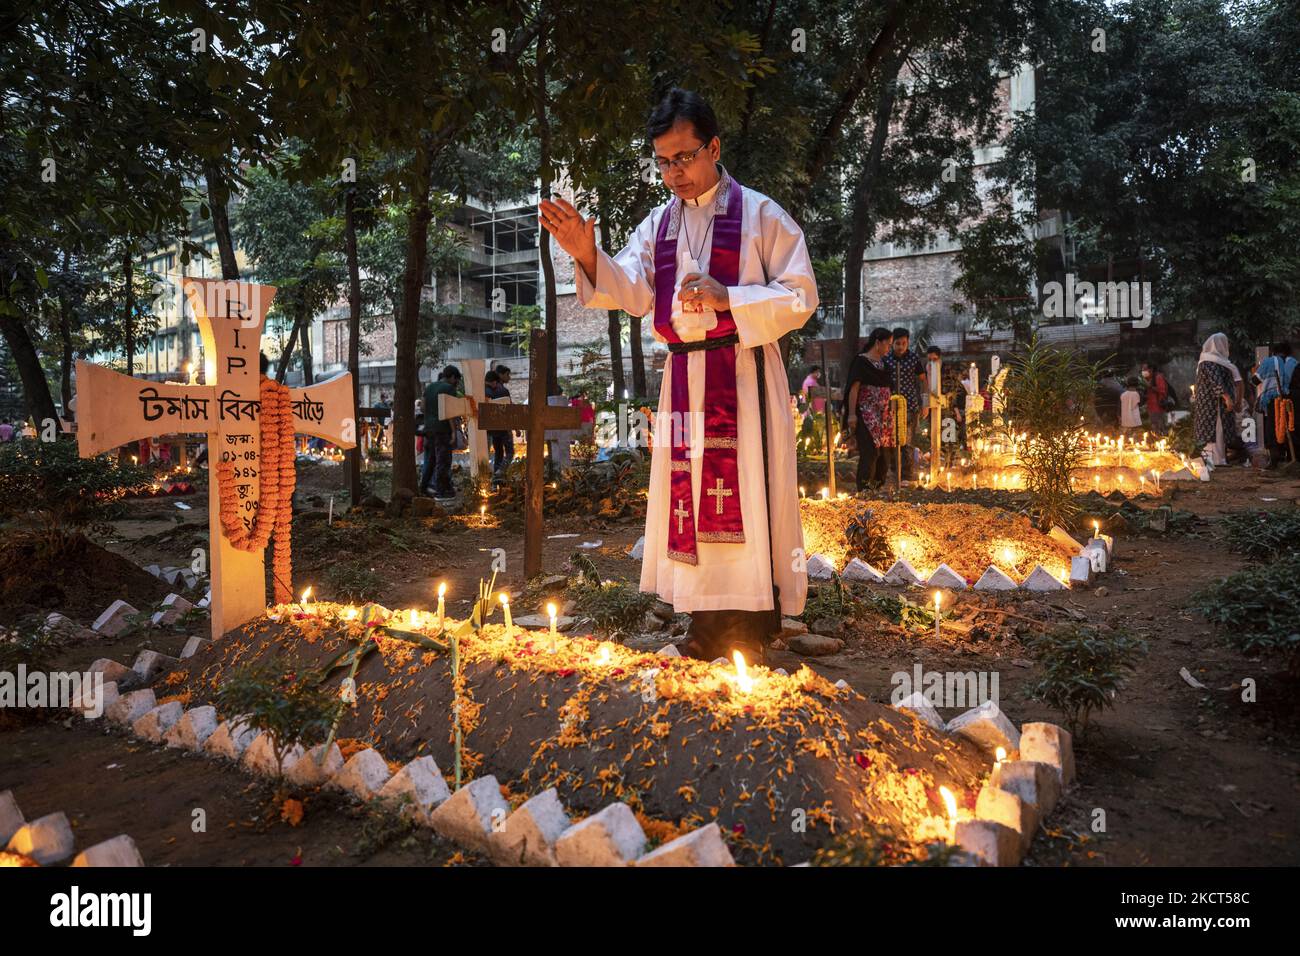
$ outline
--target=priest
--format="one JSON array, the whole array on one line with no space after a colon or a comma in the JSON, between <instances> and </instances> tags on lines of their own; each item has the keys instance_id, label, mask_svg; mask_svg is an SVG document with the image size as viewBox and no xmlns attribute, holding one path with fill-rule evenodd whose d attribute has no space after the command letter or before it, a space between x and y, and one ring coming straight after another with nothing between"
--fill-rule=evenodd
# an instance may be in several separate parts
<instances>
[{"instance_id":1,"label":"priest","mask_svg":"<svg viewBox=\"0 0 1300 956\"><path fill-rule=\"evenodd\" d=\"M670 199L650 212L616 257L597 247L594 223L561 197L540 203L540 223L576 261L577 296L584 307L653 316L653 335L668 348L655 427L641 586L693 618L683 652L707 660L744 650L748 661L762 660L767 645L780 628L780 616L802 613L807 589L797 491L795 442L788 381L777 343L781 335L801 327L818 305L815 280L801 228L773 200L735 181L722 164L718 124L710 106L695 92L673 88L650 113L646 135Z\"/></svg>"}]
</instances>

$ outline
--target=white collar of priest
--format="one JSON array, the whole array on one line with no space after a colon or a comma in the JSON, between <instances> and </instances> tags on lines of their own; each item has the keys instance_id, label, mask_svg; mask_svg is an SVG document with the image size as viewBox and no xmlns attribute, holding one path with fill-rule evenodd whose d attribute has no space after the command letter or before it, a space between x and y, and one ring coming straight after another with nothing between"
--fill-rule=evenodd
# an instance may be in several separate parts
<instances>
[{"instance_id":1,"label":"white collar of priest","mask_svg":"<svg viewBox=\"0 0 1300 956\"><path fill-rule=\"evenodd\" d=\"M706 206L713 202L718 193L719 189L728 178L728 174L721 163L716 163L716 168L719 174L719 178L709 190L692 199L684 200L686 205L696 207L701 207Z\"/></svg>"}]
</instances>

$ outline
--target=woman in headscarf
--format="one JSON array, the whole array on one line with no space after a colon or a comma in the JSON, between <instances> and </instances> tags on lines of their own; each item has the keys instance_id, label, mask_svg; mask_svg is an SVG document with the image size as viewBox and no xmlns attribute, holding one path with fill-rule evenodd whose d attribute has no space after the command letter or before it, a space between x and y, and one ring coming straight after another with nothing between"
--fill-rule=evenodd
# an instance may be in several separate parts
<instances>
[{"instance_id":1,"label":"woman in headscarf","mask_svg":"<svg viewBox=\"0 0 1300 956\"><path fill-rule=\"evenodd\" d=\"M1202 446L1214 466L1227 464L1227 449L1239 452L1244 450L1238 429L1235 413L1238 402L1238 385L1241 381L1240 373L1229 358L1229 340L1224 333L1215 333L1205 341L1197 367L1193 414L1195 439Z\"/></svg>"}]
</instances>

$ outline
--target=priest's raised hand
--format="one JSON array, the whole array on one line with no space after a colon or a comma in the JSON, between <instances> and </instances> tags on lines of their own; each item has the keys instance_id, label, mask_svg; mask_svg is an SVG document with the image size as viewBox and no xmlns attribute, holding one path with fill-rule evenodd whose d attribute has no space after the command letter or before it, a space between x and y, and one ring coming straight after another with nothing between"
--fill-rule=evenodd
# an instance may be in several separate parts
<instances>
[{"instance_id":1,"label":"priest's raised hand","mask_svg":"<svg viewBox=\"0 0 1300 956\"><path fill-rule=\"evenodd\" d=\"M542 225L583 270L587 278L594 283L597 276L597 255L595 239L595 219L585 219L573 205L561 197L541 201L539 208L539 219Z\"/></svg>"}]
</instances>

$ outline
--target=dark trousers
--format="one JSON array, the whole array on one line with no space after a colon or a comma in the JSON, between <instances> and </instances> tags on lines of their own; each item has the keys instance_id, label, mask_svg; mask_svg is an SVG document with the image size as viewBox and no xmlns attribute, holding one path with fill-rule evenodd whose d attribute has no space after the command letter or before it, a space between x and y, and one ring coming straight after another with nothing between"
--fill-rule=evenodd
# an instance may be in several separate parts
<instances>
[{"instance_id":1,"label":"dark trousers","mask_svg":"<svg viewBox=\"0 0 1300 956\"><path fill-rule=\"evenodd\" d=\"M858 450L857 489L860 492L885 482L888 470L888 460L887 456L891 449L877 447L868 428L860 421L856 425L855 435Z\"/></svg>"},{"instance_id":2,"label":"dark trousers","mask_svg":"<svg viewBox=\"0 0 1300 956\"><path fill-rule=\"evenodd\" d=\"M779 612L773 611L722 610L718 611L696 611L691 614L691 622L686 641L678 647L684 655L707 661L723 658L731 660L734 651L740 650L748 663L764 663L767 646L781 631Z\"/></svg>"},{"instance_id":3,"label":"dark trousers","mask_svg":"<svg viewBox=\"0 0 1300 956\"><path fill-rule=\"evenodd\" d=\"M513 460L514 452L513 433L509 431L489 432L493 455L493 473L495 477L500 478L504 477L506 471Z\"/></svg>"},{"instance_id":4,"label":"dark trousers","mask_svg":"<svg viewBox=\"0 0 1300 956\"><path fill-rule=\"evenodd\" d=\"M433 494L438 497L453 497L455 493L451 480L451 466L452 456L451 435L434 433L426 436L425 460L420 483L420 493L427 493L431 479L433 483Z\"/></svg>"}]
</instances>

